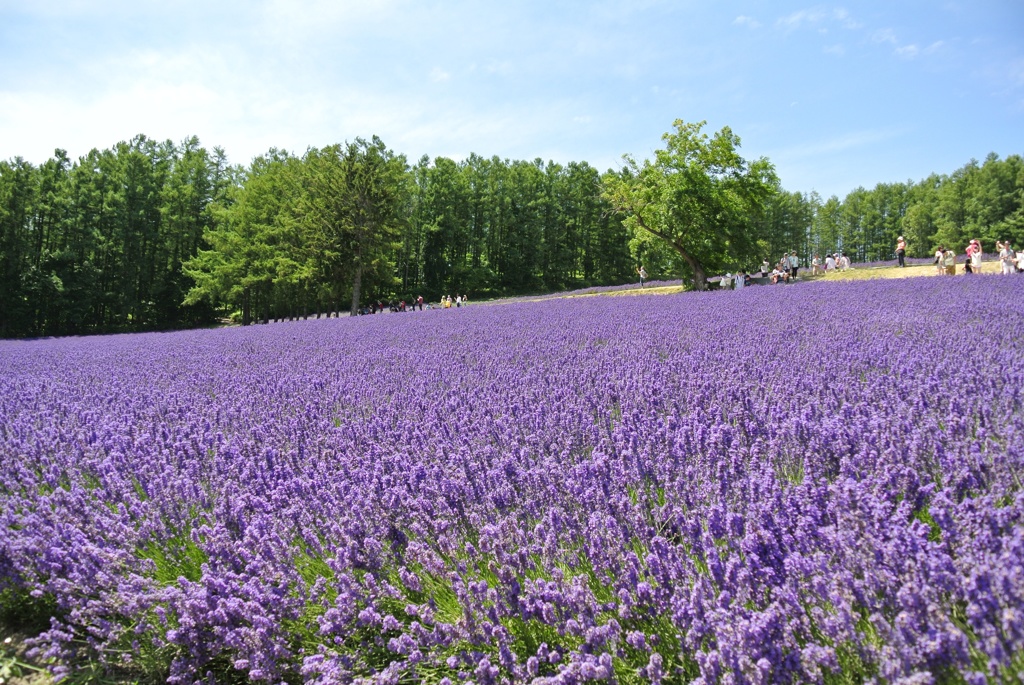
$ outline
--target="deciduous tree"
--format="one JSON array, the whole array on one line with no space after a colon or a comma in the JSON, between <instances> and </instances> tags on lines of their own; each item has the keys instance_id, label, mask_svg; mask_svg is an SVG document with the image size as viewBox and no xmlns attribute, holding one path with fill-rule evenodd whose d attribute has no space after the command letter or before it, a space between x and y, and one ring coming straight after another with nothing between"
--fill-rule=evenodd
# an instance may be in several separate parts
<instances>
[{"instance_id":1,"label":"deciduous tree","mask_svg":"<svg viewBox=\"0 0 1024 685\"><path fill-rule=\"evenodd\" d=\"M778 180L771 163L764 157L749 163L738 154L740 139L727 126L710 137L702 132L705 122L689 124L677 119L673 131L664 134L665 148L656 152L654 160L639 162L630 155L624 156L625 166L620 172L604 176L604 196L614 208L626 214L626 224L661 238L679 254L691 273L695 290L705 290L707 269L724 266L748 253L755 241L755 220L778 187Z\"/></svg>"}]
</instances>

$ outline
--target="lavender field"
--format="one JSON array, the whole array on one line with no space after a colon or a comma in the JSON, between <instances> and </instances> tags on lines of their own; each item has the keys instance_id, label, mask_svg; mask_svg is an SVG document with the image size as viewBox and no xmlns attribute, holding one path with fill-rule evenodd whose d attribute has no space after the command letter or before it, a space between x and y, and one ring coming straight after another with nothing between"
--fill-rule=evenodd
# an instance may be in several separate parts
<instances>
[{"instance_id":1,"label":"lavender field","mask_svg":"<svg viewBox=\"0 0 1024 685\"><path fill-rule=\"evenodd\" d=\"M599 297L192 332L0 343L0 595L9 615L53 616L35 648L57 676L175 682L472 683L1020 683L1024 672L1024 278L990 276L834 283L669 296Z\"/></svg>"}]
</instances>

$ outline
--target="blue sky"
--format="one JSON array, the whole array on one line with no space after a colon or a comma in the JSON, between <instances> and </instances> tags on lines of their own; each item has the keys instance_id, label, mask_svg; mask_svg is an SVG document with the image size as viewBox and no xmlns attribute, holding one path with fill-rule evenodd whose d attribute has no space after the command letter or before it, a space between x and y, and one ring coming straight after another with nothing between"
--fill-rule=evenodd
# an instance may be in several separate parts
<instances>
[{"instance_id":1,"label":"blue sky","mask_svg":"<svg viewBox=\"0 0 1024 685\"><path fill-rule=\"evenodd\" d=\"M160 140L197 135L206 147L222 146L232 162L244 164L273 146L294 151L374 135L414 162L422 155L462 158L470 153L507 158L588 162L601 170L618 166L623 153L648 158L674 120L707 121L709 133L727 125L740 136L745 157L768 156L787 190L843 196L854 188L951 172L973 158L1024 153L1024 1L902 1L813 4L763 1L447 2L312 0L223 1L91 0L0 0L0 158L22 157L38 165L61 146L74 158L141 133Z\"/></svg>"}]
</instances>

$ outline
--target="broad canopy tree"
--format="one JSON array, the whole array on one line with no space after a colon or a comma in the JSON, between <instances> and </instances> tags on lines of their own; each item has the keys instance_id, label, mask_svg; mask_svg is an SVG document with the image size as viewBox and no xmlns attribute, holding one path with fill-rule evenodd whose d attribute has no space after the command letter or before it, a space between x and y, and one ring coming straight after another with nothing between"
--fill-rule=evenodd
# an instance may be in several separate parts
<instances>
[{"instance_id":1,"label":"broad canopy tree","mask_svg":"<svg viewBox=\"0 0 1024 685\"><path fill-rule=\"evenodd\" d=\"M644 231L662 240L678 254L691 272L695 290L705 290L708 270L724 268L740 260L749 260L756 243L756 220L768 199L778 191L779 183L772 164L765 157L749 162L739 155L740 139L727 126L710 137L702 132L706 122L692 123L675 120L674 131L664 134L665 148L657 151L654 160L639 162L630 155L624 155L625 167L618 173L607 173L603 180L603 195L613 208L626 216L624 223L634 231Z\"/></svg>"}]
</instances>

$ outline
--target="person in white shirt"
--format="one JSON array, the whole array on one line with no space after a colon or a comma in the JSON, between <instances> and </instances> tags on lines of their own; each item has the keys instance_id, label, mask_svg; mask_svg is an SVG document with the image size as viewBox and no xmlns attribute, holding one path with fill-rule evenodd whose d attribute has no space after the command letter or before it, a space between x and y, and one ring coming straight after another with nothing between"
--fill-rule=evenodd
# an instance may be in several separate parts
<instances>
[{"instance_id":1,"label":"person in white shirt","mask_svg":"<svg viewBox=\"0 0 1024 685\"><path fill-rule=\"evenodd\" d=\"M970 244L968 250L970 257L971 273L976 274L980 274L982 271L982 250L979 240L975 239L970 241ZM999 245L997 243L997 249L999 249Z\"/></svg>"},{"instance_id":2,"label":"person in white shirt","mask_svg":"<svg viewBox=\"0 0 1024 685\"><path fill-rule=\"evenodd\" d=\"M830 254L826 256L825 263L825 273L832 271L836 269L836 263L833 255Z\"/></svg>"},{"instance_id":3,"label":"person in white shirt","mask_svg":"<svg viewBox=\"0 0 1024 685\"><path fill-rule=\"evenodd\" d=\"M1014 273L1015 269L1014 261L1016 256L1009 242L1007 241L1002 244L1002 248L999 253L1002 274L1006 275Z\"/></svg>"}]
</instances>

